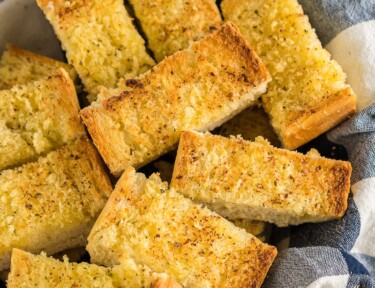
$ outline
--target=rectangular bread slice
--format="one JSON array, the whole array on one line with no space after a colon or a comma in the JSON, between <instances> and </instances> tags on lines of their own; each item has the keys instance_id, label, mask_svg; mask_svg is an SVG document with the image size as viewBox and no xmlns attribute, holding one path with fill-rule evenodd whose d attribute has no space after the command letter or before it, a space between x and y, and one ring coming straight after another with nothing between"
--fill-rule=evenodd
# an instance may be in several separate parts
<instances>
[{"instance_id":1,"label":"rectangular bread slice","mask_svg":"<svg viewBox=\"0 0 375 288\"><path fill-rule=\"evenodd\" d=\"M87 127L99 151L113 174L119 176L127 166L140 167L174 148L178 142L181 131L188 129L209 130L218 126L255 102L260 94L265 92L267 84L270 80L269 74L259 58L243 38L234 24L227 23L201 40L192 44L188 49L178 52L167 58L147 73L136 79L129 79L124 83L128 85L122 94L96 102L81 111L81 116Z\"/></svg>"},{"instance_id":2,"label":"rectangular bread slice","mask_svg":"<svg viewBox=\"0 0 375 288\"><path fill-rule=\"evenodd\" d=\"M42 80L23 85L18 85L14 86L9 90L4 90L0 91L0 170L16 166L34 160L39 156L64 145L70 143L86 134L84 127L79 118L79 105L74 85L68 74L63 68L59 68L56 73Z\"/></svg>"},{"instance_id":3,"label":"rectangular bread slice","mask_svg":"<svg viewBox=\"0 0 375 288\"><path fill-rule=\"evenodd\" d=\"M63 262L46 256L45 254L40 255L36 255L17 249L13 249L11 264L11 271L7 283L7 288L28 288L32 287L47 288L65 288L69 287L76 288L87 288L91 287L110 288L178 288L182 287L167 275L153 272L150 268L144 265L138 265L132 259L127 259L120 265L109 268L87 263L69 263L67 257L64 257Z\"/></svg>"},{"instance_id":4,"label":"rectangular bread slice","mask_svg":"<svg viewBox=\"0 0 375 288\"><path fill-rule=\"evenodd\" d=\"M347 209L347 200L350 188L351 164L346 161L340 161L320 157L317 151L312 150L306 155L292 151L272 147L267 141L260 137L254 142L246 141L241 138L227 138L206 134L187 131L182 133L178 150L171 183L172 188L195 201L205 204L223 216L232 219L240 218L267 221L280 226L295 225L307 222L320 222L342 217Z\"/></svg>"},{"instance_id":5,"label":"rectangular bread slice","mask_svg":"<svg viewBox=\"0 0 375 288\"><path fill-rule=\"evenodd\" d=\"M213 212L197 204L168 188L167 182L162 182L157 174L153 174L147 179L143 174L135 172L134 168L129 167L123 174L105 207L91 231L87 248L94 263L110 266L118 264L128 257L134 258L137 263L148 265L153 271L164 272L172 276L185 287L260 287L267 272L276 254L276 249L262 242Z\"/></svg>"},{"instance_id":6,"label":"rectangular bread slice","mask_svg":"<svg viewBox=\"0 0 375 288\"><path fill-rule=\"evenodd\" d=\"M77 74L73 67L67 64L23 49L7 43L6 50L0 60L0 90L8 89L17 84L25 84L42 79L55 73L58 68L64 68L68 73L71 79L75 82L77 78Z\"/></svg>"},{"instance_id":7,"label":"rectangular bread slice","mask_svg":"<svg viewBox=\"0 0 375 288\"><path fill-rule=\"evenodd\" d=\"M9 267L12 248L19 248L35 253L43 251L53 254L67 249L86 245L86 239L96 219L103 207L111 191L111 185L104 171L98 154L92 144L87 140L83 139L50 153L45 157L40 157L37 162L28 163L16 169L0 171L0 219L3 219L0 223L0 271Z\"/></svg>"},{"instance_id":8,"label":"rectangular bread slice","mask_svg":"<svg viewBox=\"0 0 375 288\"><path fill-rule=\"evenodd\" d=\"M146 52L145 42L134 27L131 19L126 10L122 0L94 0L90 1L82 0L67 1L63 0L37 0L38 4L52 25L65 51L69 63L75 67L84 85L87 92L91 94L89 99L94 100L98 91L98 86L114 87L121 77L134 77L148 70L154 65L154 61Z\"/></svg>"},{"instance_id":9,"label":"rectangular bread slice","mask_svg":"<svg viewBox=\"0 0 375 288\"><path fill-rule=\"evenodd\" d=\"M294 149L304 144L333 127L355 112L356 108L356 98L350 86L345 83L346 77L342 69L322 46L297 0L223 0L221 6L225 19L236 23L246 38L264 62L272 77L267 93L262 96L264 107L269 114L273 125L284 147L288 149Z\"/></svg>"},{"instance_id":10,"label":"rectangular bread slice","mask_svg":"<svg viewBox=\"0 0 375 288\"><path fill-rule=\"evenodd\" d=\"M200 39L205 35L219 27L221 22L221 18L219 10L214 0L192 0L188 1L160 0L156 2L153 0L129 0L148 40L148 46L153 52L155 57L158 62L180 50L187 48L192 41L196 41Z\"/></svg>"}]
</instances>

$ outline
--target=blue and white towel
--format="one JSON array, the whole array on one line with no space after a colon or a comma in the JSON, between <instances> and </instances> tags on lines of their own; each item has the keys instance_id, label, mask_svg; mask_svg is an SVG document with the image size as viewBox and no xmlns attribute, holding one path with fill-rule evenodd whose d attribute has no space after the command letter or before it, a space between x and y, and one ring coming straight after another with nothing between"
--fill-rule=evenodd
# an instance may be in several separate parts
<instances>
[{"instance_id":1,"label":"blue and white towel","mask_svg":"<svg viewBox=\"0 0 375 288\"><path fill-rule=\"evenodd\" d=\"M348 76L348 80L358 97L358 107L359 113L327 134L329 140L345 147L348 153L349 160L352 164L353 168L351 193L348 210L343 219L320 224L307 224L292 228L290 233L289 248L280 252L265 281L264 287L366 287L375 287L375 103L375 0L299 0L323 44L331 53L333 58L339 62Z\"/></svg>"}]
</instances>

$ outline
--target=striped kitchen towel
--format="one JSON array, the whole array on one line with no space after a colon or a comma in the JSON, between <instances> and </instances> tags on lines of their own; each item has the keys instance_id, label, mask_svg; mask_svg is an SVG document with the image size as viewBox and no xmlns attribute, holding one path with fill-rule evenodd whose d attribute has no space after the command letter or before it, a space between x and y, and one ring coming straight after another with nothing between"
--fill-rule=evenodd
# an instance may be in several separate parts
<instances>
[{"instance_id":1,"label":"striped kitchen towel","mask_svg":"<svg viewBox=\"0 0 375 288\"><path fill-rule=\"evenodd\" d=\"M345 147L353 167L351 194L347 213L342 219L321 224L308 224L291 228L289 243L289 248L281 251L270 271L263 287L375 287L375 103L375 0L299 0L323 44L331 53L333 58L339 62L348 76L348 82L357 93L359 113L327 134L329 140Z\"/></svg>"}]
</instances>

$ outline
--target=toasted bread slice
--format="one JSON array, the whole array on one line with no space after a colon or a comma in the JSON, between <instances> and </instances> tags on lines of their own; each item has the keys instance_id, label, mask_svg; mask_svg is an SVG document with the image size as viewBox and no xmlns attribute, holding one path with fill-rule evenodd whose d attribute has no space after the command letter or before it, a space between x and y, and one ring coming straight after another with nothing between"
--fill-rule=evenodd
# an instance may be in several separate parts
<instances>
[{"instance_id":1,"label":"toasted bread slice","mask_svg":"<svg viewBox=\"0 0 375 288\"><path fill-rule=\"evenodd\" d=\"M192 44L188 49L178 52L167 58L147 73L138 79L133 79L126 81L128 88L120 96L108 98L96 103L82 110L81 115L98 149L113 174L118 175L128 166L141 167L161 155L173 149L178 142L181 131L186 129L209 130L218 126L255 102L259 95L266 90L266 85L270 80L268 72L262 62L243 38L234 24L228 23L201 40Z\"/></svg>"},{"instance_id":2,"label":"toasted bread slice","mask_svg":"<svg viewBox=\"0 0 375 288\"><path fill-rule=\"evenodd\" d=\"M40 55L33 53L10 44L7 44L6 49L0 60L0 90L8 89L17 84L25 84L42 79L50 75L55 73L58 68L64 68L68 73L73 82L77 80L77 74L73 67L65 63Z\"/></svg>"},{"instance_id":3,"label":"toasted bread slice","mask_svg":"<svg viewBox=\"0 0 375 288\"><path fill-rule=\"evenodd\" d=\"M39 155L43 154L69 143L70 143L86 134L84 127L79 118L79 106L74 84L65 70L60 67L56 73L42 80L30 83L31 84L13 86L12 90L4 90L0 91L0 170L16 166L31 161L36 160Z\"/></svg>"},{"instance_id":4,"label":"toasted bread slice","mask_svg":"<svg viewBox=\"0 0 375 288\"><path fill-rule=\"evenodd\" d=\"M355 112L356 108L356 98L350 86L345 83L346 76L339 65L333 60L328 52L322 46L297 0L284 0L280 1L266 0L223 0L221 6L225 19L236 23L245 37L255 49L269 70L272 78L268 91L262 98L265 109L269 114L273 125L284 147L288 149L294 149L309 141L333 127Z\"/></svg>"},{"instance_id":5,"label":"toasted bread slice","mask_svg":"<svg viewBox=\"0 0 375 288\"><path fill-rule=\"evenodd\" d=\"M77 142L50 153L45 157L40 157L37 162L33 162L12 170L5 170L0 173L0 198L2 202L0 209L0 260L0 271L9 267L12 248L18 248L37 253L44 250L49 254L53 254L63 250L86 245L86 238L96 219L111 192L111 186L107 177L103 170L99 156L92 144L87 140L78 140Z\"/></svg>"},{"instance_id":6,"label":"toasted bread slice","mask_svg":"<svg viewBox=\"0 0 375 288\"><path fill-rule=\"evenodd\" d=\"M307 222L320 222L342 217L347 209L347 200L350 188L351 164L346 161L341 161L324 158L312 152L306 155L292 151L272 147L267 141L260 137L254 142L246 141L240 138L227 138L188 131L182 133L178 150L171 184L172 188L195 201L207 204L211 208L223 216L232 219L240 218L267 221L280 226L295 225Z\"/></svg>"},{"instance_id":7,"label":"toasted bread slice","mask_svg":"<svg viewBox=\"0 0 375 288\"><path fill-rule=\"evenodd\" d=\"M214 0L192 0L188 1L160 0L156 2L152 0L146 0L142 1L134 0L129 0L148 40L149 47L153 52L155 57L158 62L180 50L187 48L192 41L196 41L200 39L205 35L219 27L221 22L221 18L219 10Z\"/></svg>"},{"instance_id":8,"label":"toasted bread slice","mask_svg":"<svg viewBox=\"0 0 375 288\"><path fill-rule=\"evenodd\" d=\"M133 26L132 21L125 8L122 0L95 0L91 1L79 0L72 1L58 0L37 0L38 4L52 25L63 46L69 63L75 67L87 91L91 94L89 99L94 100L98 91L98 86L114 87L121 77L134 77L150 69L154 64L153 59L147 54L144 41Z\"/></svg>"},{"instance_id":9,"label":"toasted bread slice","mask_svg":"<svg viewBox=\"0 0 375 288\"><path fill-rule=\"evenodd\" d=\"M261 136L266 139L274 146L278 147L281 145L276 134L273 129L270 123L270 120L267 114L261 106L254 106L245 110L228 121L223 124L217 131L218 134L226 137L233 136L241 135L242 139L254 141L256 137Z\"/></svg>"},{"instance_id":10,"label":"toasted bread slice","mask_svg":"<svg viewBox=\"0 0 375 288\"><path fill-rule=\"evenodd\" d=\"M105 207L91 231L87 248L94 263L103 264L109 266L121 263L124 258L133 257L139 263L147 265L155 271L163 271L174 277L185 287L260 287L267 272L276 254L276 249L262 242L213 212L197 204L168 188L168 184L161 181L158 175L153 173L148 180L142 173L135 173L134 168L129 167L123 174Z\"/></svg>"},{"instance_id":11,"label":"toasted bread slice","mask_svg":"<svg viewBox=\"0 0 375 288\"><path fill-rule=\"evenodd\" d=\"M64 258L63 262L46 256L45 254L40 255L36 255L17 249L13 249L11 265L11 272L8 279L8 288L27 288L31 287L48 288L64 288L68 287L81 288L97 287L106 288L175 288L182 287L165 274L156 273L146 266L136 264L133 260L129 259L121 264L110 268L101 267L94 264L84 263L69 263L67 257Z\"/></svg>"}]
</instances>

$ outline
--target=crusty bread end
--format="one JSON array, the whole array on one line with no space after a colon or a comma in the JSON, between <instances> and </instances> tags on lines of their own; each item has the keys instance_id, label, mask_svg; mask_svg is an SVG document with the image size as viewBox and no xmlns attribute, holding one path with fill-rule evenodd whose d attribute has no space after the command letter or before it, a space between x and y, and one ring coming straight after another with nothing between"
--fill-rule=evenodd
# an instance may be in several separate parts
<instances>
[{"instance_id":1,"label":"crusty bread end","mask_svg":"<svg viewBox=\"0 0 375 288\"><path fill-rule=\"evenodd\" d=\"M93 287L110 288L182 288L177 282L167 275L163 273L156 273L152 271L146 266L137 264L130 259L122 264L111 268L107 268L87 263L69 263L67 257L64 257L63 262L46 256L45 254L40 255L36 255L17 249L13 249L12 254L11 271L7 283L9 288L27 288L31 287L48 288L64 288L68 287L81 288Z\"/></svg>"},{"instance_id":2,"label":"crusty bread end","mask_svg":"<svg viewBox=\"0 0 375 288\"><path fill-rule=\"evenodd\" d=\"M350 87L346 87L345 89L340 90L333 95L319 107L315 109L302 112L287 126L279 129L278 133L282 142L283 147L290 150L295 149L325 132L334 127L356 112L356 96Z\"/></svg>"}]
</instances>

